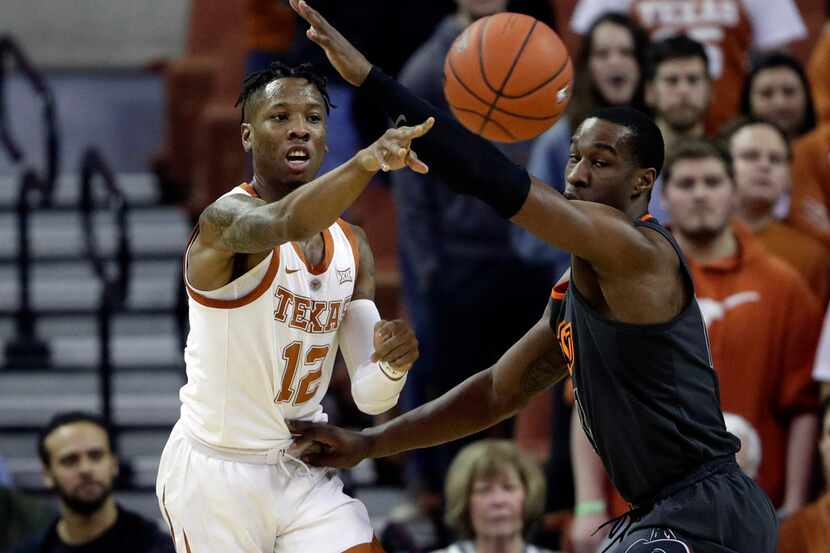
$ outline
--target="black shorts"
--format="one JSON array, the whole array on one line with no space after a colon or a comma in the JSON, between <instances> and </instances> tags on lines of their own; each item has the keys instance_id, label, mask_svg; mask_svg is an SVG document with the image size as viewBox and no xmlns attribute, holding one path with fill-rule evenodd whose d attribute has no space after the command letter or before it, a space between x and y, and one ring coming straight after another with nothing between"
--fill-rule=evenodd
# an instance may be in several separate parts
<instances>
[{"instance_id":1,"label":"black shorts","mask_svg":"<svg viewBox=\"0 0 830 553\"><path fill-rule=\"evenodd\" d=\"M775 553L777 548L778 523L774 509L769 499L753 480L744 474L733 459L708 464L677 485L667 494L659 494L651 509L625 528L619 528L618 535L611 540L618 545L610 547L607 551L617 553Z\"/></svg>"}]
</instances>

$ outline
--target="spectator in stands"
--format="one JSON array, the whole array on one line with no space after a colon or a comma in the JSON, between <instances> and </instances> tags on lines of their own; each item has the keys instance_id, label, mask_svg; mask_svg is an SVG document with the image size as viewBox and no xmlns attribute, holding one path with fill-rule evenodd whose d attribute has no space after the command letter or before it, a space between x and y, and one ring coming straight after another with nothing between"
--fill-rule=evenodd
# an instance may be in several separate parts
<instances>
[{"instance_id":1,"label":"spectator in stands","mask_svg":"<svg viewBox=\"0 0 830 553\"><path fill-rule=\"evenodd\" d=\"M411 171L401 171L391 175L398 220L399 256L405 305L419 338L420 357L412 371L401 398L401 409L411 409L442 394L476 371L493 363L541 314L539 307L550 292L551 271L532 267L522 262L513 252L510 239L511 224L486 205L475 199L455 194L435 174L419 175ZM445 18L430 39L419 48L405 66L399 80L416 94L442 109L448 109L441 85L444 59L453 41L471 21L506 9L507 0L483 2L470 0L457 0L458 12ZM417 451L408 454L408 482L424 503L432 502L440 519L440 497L447 468L455 454L468 440ZM530 149L527 144L504 145L505 151L518 163L525 165ZM503 426L487 435L507 435L507 428ZM471 347L459 347L459 344L475 344Z\"/></svg>"},{"instance_id":2,"label":"spectator in stands","mask_svg":"<svg viewBox=\"0 0 830 553\"><path fill-rule=\"evenodd\" d=\"M768 253L742 222L729 223L738 201L728 154L707 140L690 140L677 143L663 168L663 199L672 219L672 232L686 255L694 279L695 291L708 331L713 365L718 373L723 410L741 415L758 430L764 453L757 480L783 516L798 510L807 502L812 455L817 429L818 392L811 375L820 322L820 309L802 278L782 261ZM572 433L577 505L603 504L607 498L602 466L577 422ZM586 542L591 531L586 527L610 513L596 508L593 520L576 518L573 531L574 542ZM627 511L628 507L617 496L611 505L611 515Z\"/></svg>"},{"instance_id":3,"label":"spectator in stands","mask_svg":"<svg viewBox=\"0 0 830 553\"><path fill-rule=\"evenodd\" d=\"M596 16L610 10L628 13L650 33L653 41L683 33L705 45L709 60L709 70L714 82L713 94L717 101L711 103L706 120L707 131L711 134L736 115L739 105L740 85L751 53L777 50L806 37L806 29L795 0L778 0L774 2L762 0L723 0L715 2L701 2L697 0L579 0L572 17L571 26L575 32L583 34Z\"/></svg>"},{"instance_id":4,"label":"spectator in stands","mask_svg":"<svg viewBox=\"0 0 830 553\"><path fill-rule=\"evenodd\" d=\"M779 126L787 135L791 141L813 130L816 125L816 114L810 85L803 67L797 59L784 53L777 52L766 55L756 62L744 80L741 95L740 113L745 116L768 120Z\"/></svg>"},{"instance_id":5,"label":"spectator in stands","mask_svg":"<svg viewBox=\"0 0 830 553\"><path fill-rule=\"evenodd\" d=\"M724 413L723 415L727 430L741 440L741 448L736 456L737 462L743 471L750 477L754 479L757 477L762 457L762 450L760 438L754 427L744 418L733 413Z\"/></svg>"},{"instance_id":6,"label":"spectator in stands","mask_svg":"<svg viewBox=\"0 0 830 553\"><path fill-rule=\"evenodd\" d=\"M737 198L727 154L707 142L691 142L678 149L664 166L664 197L672 215L674 234L689 260L695 282L696 294L708 328L713 362L719 376L723 409L745 417L758 430L765 453L757 479L776 506L786 513L799 509L807 498L811 456L816 434L817 390L811 376L820 323L820 311L802 278L780 260L768 254L742 223L728 224ZM752 348L743 347L752 342Z\"/></svg>"},{"instance_id":7,"label":"spectator in stands","mask_svg":"<svg viewBox=\"0 0 830 553\"><path fill-rule=\"evenodd\" d=\"M645 111L643 93L644 85L645 57L648 50L648 39L644 31L627 16L616 13L609 13L599 17L591 26L575 63L574 89L565 115L551 128L534 141L528 165L529 172L538 178L562 191L564 186L564 174L569 152L572 132L593 109L617 105L629 105ZM560 272L570 263L569 256L545 243L518 226L513 226L512 231L514 247L519 255L527 262L550 267L553 273ZM557 273L552 279L559 278Z\"/></svg>"},{"instance_id":8,"label":"spectator in stands","mask_svg":"<svg viewBox=\"0 0 830 553\"><path fill-rule=\"evenodd\" d=\"M667 154L671 152L674 143L681 138L702 137L705 133L705 116L711 100L711 82L708 67L709 63L706 51L701 43L695 41L681 34L652 44L649 54L646 77L646 102L652 108L656 122L660 128L664 138ZM662 179L659 179L653 188L650 212L661 221L668 221L668 215L660 204Z\"/></svg>"},{"instance_id":9,"label":"spectator in stands","mask_svg":"<svg viewBox=\"0 0 830 553\"><path fill-rule=\"evenodd\" d=\"M122 553L174 553L173 543L169 536L159 530L156 524L117 505L112 495L113 483L118 471L118 458L112 453L110 431L98 416L80 412L69 412L56 415L41 432L38 445L46 485L57 493L60 499L61 514L44 533L18 548L16 553L43 553L75 551L79 553L109 553L115 551Z\"/></svg>"},{"instance_id":10,"label":"spectator in stands","mask_svg":"<svg viewBox=\"0 0 830 553\"><path fill-rule=\"evenodd\" d=\"M825 123L802 137L793 144L793 189L791 193L788 221L797 228L815 237L830 248L830 123Z\"/></svg>"},{"instance_id":11,"label":"spectator in stands","mask_svg":"<svg viewBox=\"0 0 830 553\"><path fill-rule=\"evenodd\" d=\"M512 442L500 440L483 440L469 445L462 449L452 463L447 475L445 489L446 507L445 520L462 540L437 553L543 553L547 552L525 542L528 530L541 514L544 506L545 484L542 472L534 462L519 451Z\"/></svg>"},{"instance_id":12,"label":"spectator in stands","mask_svg":"<svg viewBox=\"0 0 830 553\"><path fill-rule=\"evenodd\" d=\"M830 543L830 397L823 404L822 428L819 443L825 487L825 493L814 503L782 522L779 531L779 553L825 553Z\"/></svg>"},{"instance_id":13,"label":"spectator in stands","mask_svg":"<svg viewBox=\"0 0 830 553\"><path fill-rule=\"evenodd\" d=\"M738 196L737 214L768 251L785 261L802 276L819 301L822 308L827 305L830 294L830 251L816 239L775 218L774 208L790 190L790 152L787 137L781 129L773 123L751 118L740 120L725 129L724 138L733 162L735 180Z\"/></svg>"}]
</instances>

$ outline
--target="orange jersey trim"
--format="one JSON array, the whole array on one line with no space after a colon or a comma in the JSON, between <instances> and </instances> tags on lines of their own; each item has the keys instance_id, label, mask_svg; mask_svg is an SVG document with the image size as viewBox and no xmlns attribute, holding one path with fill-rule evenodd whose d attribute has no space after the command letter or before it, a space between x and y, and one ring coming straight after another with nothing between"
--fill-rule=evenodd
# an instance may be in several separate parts
<instances>
[{"instance_id":1,"label":"orange jersey trim","mask_svg":"<svg viewBox=\"0 0 830 553\"><path fill-rule=\"evenodd\" d=\"M357 545L347 549L342 553L385 553L385 551L382 547L375 536L371 542Z\"/></svg>"},{"instance_id":2,"label":"orange jersey trim","mask_svg":"<svg viewBox=\"0 0 830 553\"><path fill-rule=\"evenodd\" d=\"M295 242L290 242L295 252L304 264L309 272L314 275L319 275L325 272L328 268L333 258L334 250L333 240L329 229L324 229L321 234L323 235L324 243L324 257L320 264L316 265L311 265L304 255L299 245Z\"/></svg>"},{"instance_id":3,"label":"orange jersey trim","mask_svg":"<svg viewBox=\"0 0 830 553\"><path fill-rule=\"evenodd\" d=\"M185 250L184 263L184 275L185 285L188 295L196 302L207 307L222 309L231 309L244 306L252 302L261 296L272 284L276 276L279 265L280 256L280 252L279 248L275 248L268 268L265 275L256 288L244 296L235 300L226 300L210 298L202 294L190 286L187 280L187 258L190 247L198 235L198 226L194 231Z\"/></svg>"},{"instance_id":4,"label":"orange jersey trim","mask_svg":"<svg viewBox=\"0 0 830 553\"><path fill-rule=\"evenodd\" d=\"M261 198L260 197L253 186L253 185L247 182L244 182L239 185L240 189L241 188L246 192L253 197L257 198Z\"/></svg>"},{"instance_id":5,"label":"orange jersey trim","mask_svg":"<svg viewBox=\"0 0 830 553\"><path fill-rule=\"evenodd\" d=\"M359 274L360 254L355 234L352 225L343 219L338 219L337 223L345 234L351 246L355 262L355 274Z\"/></svg>"},{"instance_id":6,"label":"orange jersey trim","mask_svg":"<svg viewBox=\"0 0 830 553\"><path fill-rule=\"evenodd\" d=\"M646 213L639 218L639 220L644 222L647 221L654 219L654 216L649 213Z\"/></svg>"},{"instance_id":7,"label":"orange jersey trim","mask_svg":"<svg viewBox=\"0 0 830 553\"><path fill-rule=\"evenodd\" d=\"M569 281L568 281L558 283L552 288L551 293L551 298L555 301L560 301L564 299L569 285Z\"/></svg>"}]
</instances>

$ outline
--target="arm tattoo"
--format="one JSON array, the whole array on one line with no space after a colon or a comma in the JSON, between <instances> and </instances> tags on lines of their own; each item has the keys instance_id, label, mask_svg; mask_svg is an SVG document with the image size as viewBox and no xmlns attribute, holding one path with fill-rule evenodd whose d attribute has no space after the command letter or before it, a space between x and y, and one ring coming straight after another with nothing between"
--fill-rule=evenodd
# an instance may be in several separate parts
<instances>
[{"instance_id":1,"label":"arm tattoo","mask_svg":"<svg viewBox=\"0 0 830 553\"><path fill-rule=\"evenodd\" d=\"M257 253L269 250L275 246L273 238L263 227L263 221L257 218L243 215L237 207L219 206L213 204L204 211L200 220L200 227L203 232L207 232L216 237L218 244L227 249L237 253Z\"/></svg>"},{"instance_id":2,"label":"arm tattoo","mask_svg":"<svg viewBox=\"0 0 830 553\"><path fill-rule=\"evenodd\" d=\"M559 350L553 349L541 355L535 361L531 362L525 370L521 378L521 385L522 393L528 398L540 391L554 384L567 375L567 365Z\"/></svg>"}]
</instances>

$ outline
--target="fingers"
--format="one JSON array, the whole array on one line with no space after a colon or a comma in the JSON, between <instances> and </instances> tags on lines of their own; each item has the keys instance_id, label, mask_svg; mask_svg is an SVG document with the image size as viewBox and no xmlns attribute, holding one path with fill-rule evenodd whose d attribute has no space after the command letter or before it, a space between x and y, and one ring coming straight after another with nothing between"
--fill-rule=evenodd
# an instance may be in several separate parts
<instances>
[{"instance_id":1,"label":"fingers","mask_svg":"<svg viewBox=\"0 0 830 553\"><path fill-rule=\"evenodd\" d=\"M375 329L379 334L382 340L379 345L375 342L375 350L372 355L372 361L384 361L400 367L398 360L410 357L413 350L417 352L418 345L415 336L407 325L401 321L391 321Z\"/></svg>"},{"instance_id":2,"label":"fingers","mask_svg":"<svg viewBox=\"0 0 830 553\"><path fill-rule=\"evenodd\" d=\"M429 171L429 167L425 163L418 159L417 155L414 151L410 150L405 160L408 167L415 172L421 174L427 174Z\"/></svg>"},{"instance_id":3,"label":"fingers","mask_svg":"<svg viewBox=\"0 0 830 553\"><path fill-rule=\"evenodd\" d=\"M408 126L398 127L397 130L401 131L401 137L405 140L411 140L423 136L433 127L435 120L433 117L429 117L426 121L416 126Z\"/></svg>"}]
</instances>

